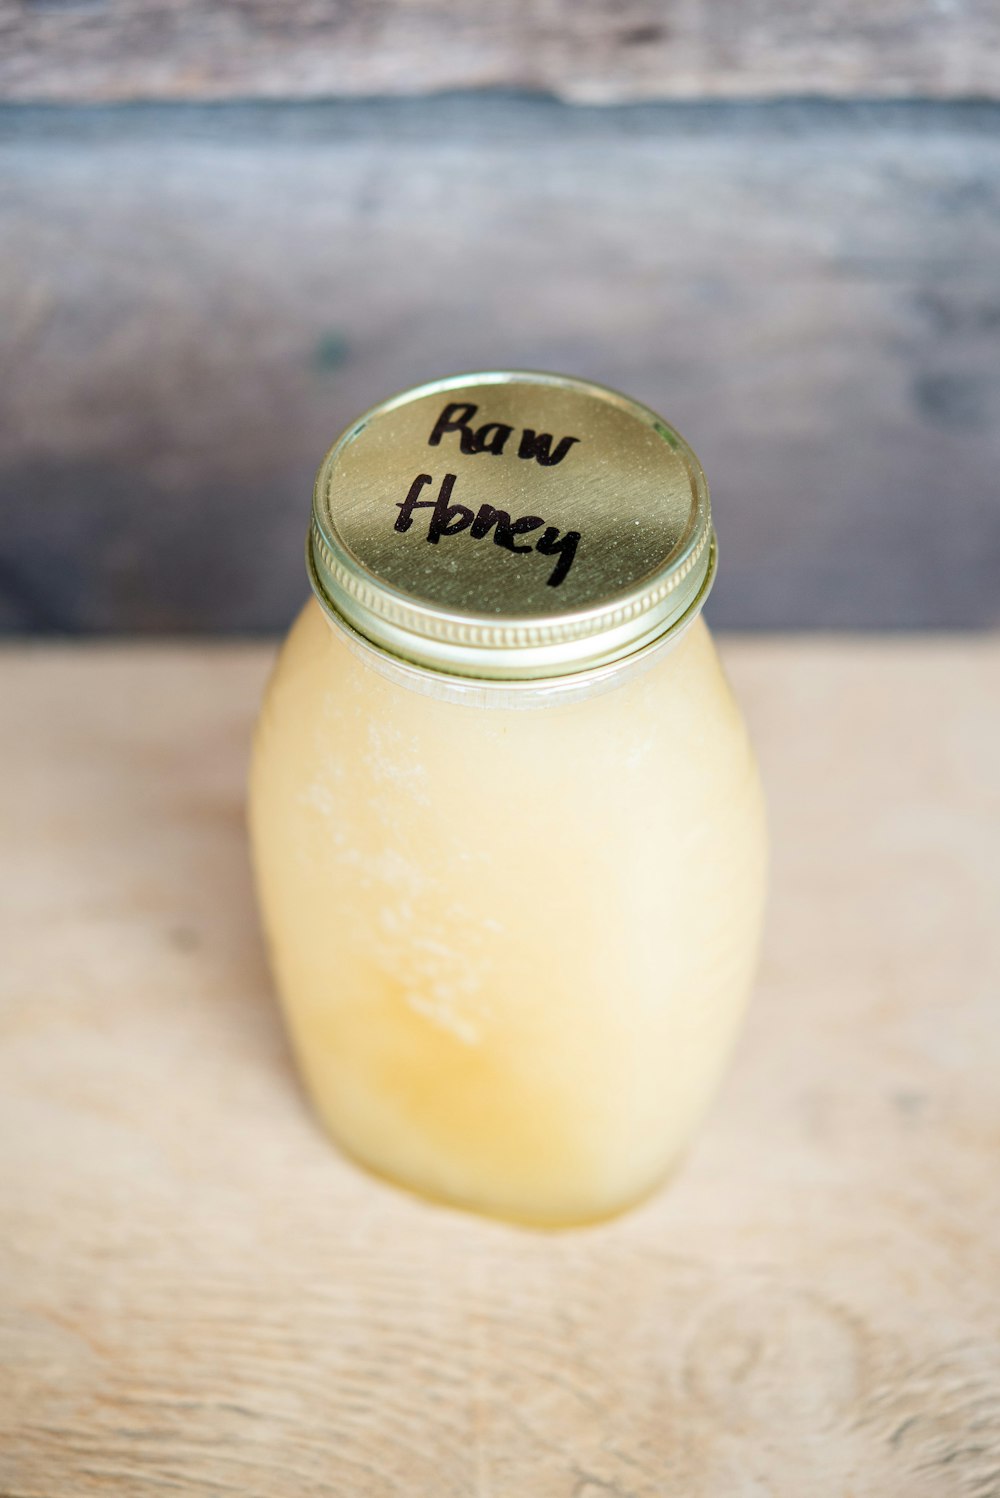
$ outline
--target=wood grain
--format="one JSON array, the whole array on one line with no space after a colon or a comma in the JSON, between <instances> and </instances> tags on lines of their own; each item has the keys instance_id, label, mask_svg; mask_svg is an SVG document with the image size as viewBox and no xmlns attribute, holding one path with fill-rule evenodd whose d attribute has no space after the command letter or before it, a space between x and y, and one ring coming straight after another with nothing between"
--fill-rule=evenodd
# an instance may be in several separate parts
<instances>
[{"instance_id":1,"label":"wood grain","mask_svg":"<svg viewBox=\"0 0 1000 1498\"><path fill-rule=\"evenodd\" d=\"M1000 14L992 0L879 0L828 0L808 6L780 0L549 0L542 4L500 0L490 5L447 5L438 0L189 0L182 4L160 0L5 0L0 11L0 90L10 99L77 101L393 95L485 87L550 91L565 98L590 101L672 98L828 95L842 97L997 97L1000 92Z\"/></svg>"},{"instance_id":2,"label":"wood grain","mask_svg":"<svg viewBox=\"0 0 1000 1498\"><path fill-rule=\"evenodd\" d=\"M579 373L621 388L665 413L694 444L709 474L724 552L713 617L728 626L937 627L1000 623L1000 285L1000 110L995 106L805 106L570 108L546 102L456 99L376 105L202 110L8 111L1 154L0 319L7 332L0 395L0 627L27 632L269 630L285 625L302 591L302 543L314 471L325 449L355 415L392 392L436 375L503 364Z\"/></svg>"},{"instance_id":3,"label":"wood grain","mask_svg":"<svg viewBox=\"0 0 1000 1498\"><path fill-rule=\"evenodd\" d=\"M735 1068L705 1135L673 1185L635 1213L596 1229L541 1235L435 1208L363 1175L328 1146L302 1103L269 988L251 900L241 815L247 736L271 652L260 648L34 648L0 654L0 950L0 1490L11 1498L188 1492L296 1498L640 1498L826 1494L859 1498L993 1498L1000 1490L1000 1176L999 775L1000 638L918 642L725 640L723 653L759 744L772 812L775 887L761 979Z\"/></svg>"}]
</instances>

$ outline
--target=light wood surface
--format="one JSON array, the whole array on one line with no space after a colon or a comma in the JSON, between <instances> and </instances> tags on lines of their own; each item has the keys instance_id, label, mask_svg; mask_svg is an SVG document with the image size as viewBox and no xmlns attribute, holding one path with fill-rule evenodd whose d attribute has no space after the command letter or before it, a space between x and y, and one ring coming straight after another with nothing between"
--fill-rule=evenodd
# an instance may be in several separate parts
<instances>
[{"instance_id":1,"label":"light wood surface","mask_svg":"<svg viewBox=\"0 0 1000 1498\"><path fill-rule=\"evenodd\" d=\"M0 4L0 90L7 98L72 100L195 99L410 94L436 90L491 87L546 90L574 99L594 100L732 95L995 96L1000 92L1000 16L991 0L818 0L806 5L777 0L614 0L495 0L491 5L447 5L438 0L242 0L107 0L25 4L4 0Z\"/></svg>"},{"instance_id":2,"label":"light wood surface","mask_svg":"<svg viewBox=\"0 0 1000 1498\"><path fill-rule=\"evenodd\" d=\"M435 1208L364 1175L330 1148L304 1107L284 1044L257 934L242 827L247 737L271 651L265 647L30 649L0 655L0 982L0 1491L9 1498L231 1494L289 1498L788 1498L994 1498L1000 1491L1000 640L943 640L728 639L724 653L759 744L773 820L774 892L761 979L735 1066L706 1132L676 1182L632 1215L591 1230L541 1235Z\"/></svg>"},{"instance_id":3,"label":"light wood surface","mask_svg":"<svg viewBox=\"0 0 1000 1498\"><path fill-rule=\"evenodd\" d=\"M300 596L304 523L316 465L337 434L371 404L406 386L456 371L507 366L554 369L612 384L663 413L692 442L708 474L726 553L712 614L728 627L940 627L1000 625L1000 289L1000 106L572 109L537 100L468 99L218 111L9 111L0 124L0 319L9 353L0 391L0 630L99 631L279 630Z\"/></svg>"}]
</instances>

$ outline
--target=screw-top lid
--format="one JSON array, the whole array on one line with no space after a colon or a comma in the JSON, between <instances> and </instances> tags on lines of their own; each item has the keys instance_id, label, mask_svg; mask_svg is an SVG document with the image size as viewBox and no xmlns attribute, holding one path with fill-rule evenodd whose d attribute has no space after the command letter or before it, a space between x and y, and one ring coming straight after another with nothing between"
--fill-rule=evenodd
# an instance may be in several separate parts
<instances>
[{"instance_id":1,"label":"screw-top lid","mask_svg":"<svg viewBox=\"0 0 1000 1498\"><path fill-rule=\"evenodd\" d=\"M626 656L685 624L703 604L714 574L715 548L707 486L698 460L682 438L652 411L611 390L582 380L543 373L496 371L437 380L385 401L354 423L329 450L316 479L308 557L312 586L325 610L383 649L430 669L486 679L547 678L585 670Z\"/></svg>"}]
</instances>

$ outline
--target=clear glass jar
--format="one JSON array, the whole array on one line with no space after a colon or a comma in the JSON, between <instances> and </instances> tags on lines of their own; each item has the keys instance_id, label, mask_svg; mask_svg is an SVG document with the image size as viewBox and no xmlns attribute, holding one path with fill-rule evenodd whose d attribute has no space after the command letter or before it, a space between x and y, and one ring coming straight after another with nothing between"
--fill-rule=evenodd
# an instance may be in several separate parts
<instances>
[{"instance_id":1,"label":"clear glass jar","mask_svg":"<svg viewBox=\"0 0 1000 1498\"><path fill-rule=\"evenodd\" d=\"M608 611L590 639L591 664L581 664L580 603L549 611L549 624L575 619L567 670L547 661L544 675L514 675L532 639L528 626L508 633L484 666L482 639L471 627L474 671L463 674L458 635L409 645L410 660L377 637L386 621L347 618L313 540L313 574L319 600L308 602L285 644L267 692L255 740L251 785L251 830L259 895L274 972L302 1073L321 1119L345 1150L376 1172L437 1199L531 1223L557 1225L600 1219L643 1197L673 1168L719 1083L751 984L763 911L765 844L762 802L752 751L700 610L712 565L665 629L635 625L641 643L607 659ZM412 547L412 566L460 567L460 527L446 557ZM418 392L476 394L501 376L479 376ZM406 487L393 480L376 486L375 512L388 503L401 514ZM334 448L317 492L337 494L344 457ZM504 454L479 449L462 470L479 474ZM558 388L594 401L611 399L597 388L563 380ZM376 446L394 450L391 402ZM539 376L503 376L509 382L538 390ZM366 417L342 441L371 438ZM525 391L504 389L519 414ZM344 553L364 551L350 535Z\"/></svg>"}]
</instances>

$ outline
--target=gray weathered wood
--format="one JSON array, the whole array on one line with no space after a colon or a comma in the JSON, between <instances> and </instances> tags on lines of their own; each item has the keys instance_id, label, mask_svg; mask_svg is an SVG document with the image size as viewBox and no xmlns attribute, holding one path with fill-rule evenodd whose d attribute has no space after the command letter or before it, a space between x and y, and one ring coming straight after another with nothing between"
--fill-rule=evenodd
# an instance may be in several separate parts
<instances>
[{"instance_id":1,"label":"gray weathered wood","mask_svg":"<svg viewBox=\"0 0 1000 1498\"><path fill-rule=\"evenodd\" d=\"M779 0L571 0L496 0L490 4L442 4L440 0L242 0L96 0L3 0L0 90L7 98L37 100L192 99L392 95L481 86L543 90L585 101L820 94L836 96L994 96L1000 94L1000 11L993 0L830 0L809 4Z\"/></svg>"},{"instance_id":2,"label":"gray weathered wood","mask_svg":"<svg viewBox=\"0 0 1000 1498\"><path fill-rule=\"evenodd\" d=\"M302 543L315 465L339 430L370 403L423 378L492 364L558 368L615 384L663 411L697 447L711 480L723 546L715 619L744 625L895 626L973 624L1000 619L1000 111L996 107L652 106L590 111L536 101L462 100L211 110L7 111L4 123L0 319L6 333L0 444L0 617L9 630L272 629L287 620L303 590Z\"/></svg>"}]
</instances>

